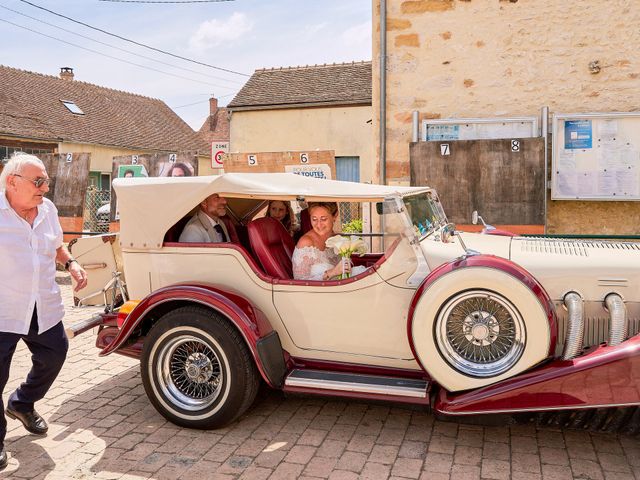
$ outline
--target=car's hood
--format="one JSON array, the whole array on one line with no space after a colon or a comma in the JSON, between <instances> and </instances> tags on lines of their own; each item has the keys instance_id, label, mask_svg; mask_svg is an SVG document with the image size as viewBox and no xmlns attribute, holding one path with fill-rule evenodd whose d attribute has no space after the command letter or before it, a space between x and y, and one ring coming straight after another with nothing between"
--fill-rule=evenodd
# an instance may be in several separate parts
<instances>
[{"instance_id":1,"label":"car's hood","mask_svg":"<svg viewBox=\"0 0 640 480\"><path fill-rule=\"evenodd\" d=\"M510 259L527 270L539 280L553 300L561 300L568 291L577 291L585 300L602 301L606 295L614 291L620 294L627 301L640 301L640 243L527 237L505 237L477 234L463 234L462 237L467 248L485 254L491 254Z\"/></svg>"},{"instance_id":2,"label":"car's hood","mask_svg":"<svg viewBox=\"0 0 640 480\"><path fill-rule=\"evenodd\" d=\"M601 301L610 293L614 291L618 293L627 301L640 301L640 244L618 242L514 237L511 243L510 258L531 272L543 285L554 299L561 299L570 290L578 291L585 300Z\"/></svg>"}]
</instances>

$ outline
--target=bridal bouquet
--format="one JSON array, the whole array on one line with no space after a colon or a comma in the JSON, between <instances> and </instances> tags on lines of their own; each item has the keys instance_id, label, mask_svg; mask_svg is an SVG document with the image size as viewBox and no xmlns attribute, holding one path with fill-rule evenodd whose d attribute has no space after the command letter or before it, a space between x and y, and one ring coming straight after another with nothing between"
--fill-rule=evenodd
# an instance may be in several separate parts
<instances>
[{"instance_id":1,"label":"bridal bouquet","mask_svg":"<svg viewBox=\"0 0 640 480\"><path fill-rule=\"evenodd\" d=\"M346 271L345 266L347 262L351 262L350 258L352 254L362 254L367 253L367 246L362 239L356 236L345 237L340 235L335 235L326 240L325 244L327 248L332 248L336 254L342 257L343 261L343 272L340 278L347 278L351 275Z\"/></svg>"}]
</instances>

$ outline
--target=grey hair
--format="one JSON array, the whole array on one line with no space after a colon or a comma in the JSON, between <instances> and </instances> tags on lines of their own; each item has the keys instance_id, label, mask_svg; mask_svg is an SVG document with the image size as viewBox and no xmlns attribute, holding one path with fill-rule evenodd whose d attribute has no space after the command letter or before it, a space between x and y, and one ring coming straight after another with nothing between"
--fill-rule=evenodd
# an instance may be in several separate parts
<instances>
[{"instance_id":1,"label":"grey hair","mask_svg":"<svg viewBox=\"0 0 640 480\"><path fill-rule=\"evenodd\" d=\"M5 165L0 176L0 190L5 190L7 177L10 175L19 174L25 165L32 165L44 168L46 167L41 160L36 156L20 152L15 152Z\"/></svg>"}]
</instances>

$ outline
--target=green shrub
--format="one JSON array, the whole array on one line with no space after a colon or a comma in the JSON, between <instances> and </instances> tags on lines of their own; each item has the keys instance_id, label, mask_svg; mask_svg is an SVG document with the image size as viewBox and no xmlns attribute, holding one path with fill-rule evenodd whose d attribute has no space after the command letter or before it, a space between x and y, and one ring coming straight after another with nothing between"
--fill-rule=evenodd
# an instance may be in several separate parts
<instances>
[{"instance_id":1,"label":"green shrub","mask_svg":"<svg viewBox=\"0 0 640 480\"><path fill-rule=\"evenodd\" d=\"M346 233L350 234L355 233L362 233L363 226L363 222L362 219L355 219L351 221L342 225L342 233Z\"/></svg>"}]
</instances>

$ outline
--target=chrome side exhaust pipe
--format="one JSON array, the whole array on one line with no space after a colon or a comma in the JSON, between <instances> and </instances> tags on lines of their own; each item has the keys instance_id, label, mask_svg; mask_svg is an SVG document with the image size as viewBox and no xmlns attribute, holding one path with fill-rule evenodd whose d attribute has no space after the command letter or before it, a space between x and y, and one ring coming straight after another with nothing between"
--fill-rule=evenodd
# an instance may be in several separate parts
<instances>
[{"instance_id":1,"label":"chrome side exhaust pipe","mask_svg":"<svg viewBox=\"0 0 640 480\"><path fill-rule=\"evenodd\" d=\"M625 304L621 297L618 294L612 293L606 296L605 300L605 304L609 312L610 317L609 340L608 346L615 346L620 344L627 338L628 328L627 313Z\"/></svg>"},{"instance_id":2,"label":"chrome side exhaust pipe","mask_svg":"<svg viewBox=\"0 0 640 480\"><path fill-rule=\"evenodd\" d=\"M577 292L570 292L565 295L563 300L568 312L568 324L563 353L563 360L569 360L575 358L583 348L584 330L584 307L582 298Z\"/></svg>"}]
</instances>

